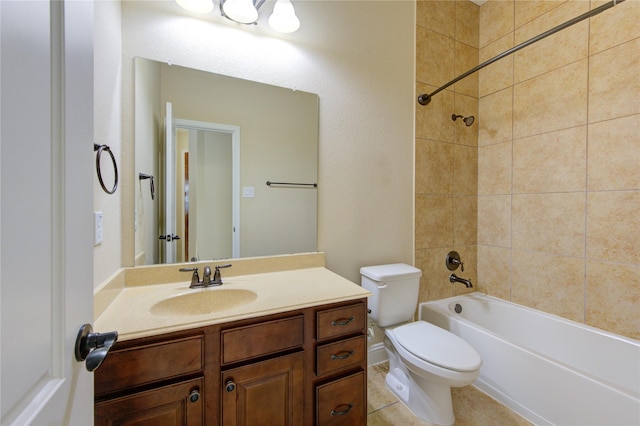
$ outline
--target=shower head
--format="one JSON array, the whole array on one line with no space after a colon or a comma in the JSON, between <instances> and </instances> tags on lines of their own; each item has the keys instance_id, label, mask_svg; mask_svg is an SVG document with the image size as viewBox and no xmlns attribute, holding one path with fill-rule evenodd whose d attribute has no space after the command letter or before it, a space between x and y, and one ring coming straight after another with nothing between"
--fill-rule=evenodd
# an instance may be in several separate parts
<instances>
[{"instance_id":1,"label":"shower head","mask_svg":"<svg viewBox=\"0 0 640 426\"><path fill-rule=\"evenodd\" d=\"M464 116L460 115L453 114L452 116L452 120L456 122L457 118L462 118L466 126L471 126L474 122L475 119L474 116L462 117Z\"/></svg>"}]
</instances>

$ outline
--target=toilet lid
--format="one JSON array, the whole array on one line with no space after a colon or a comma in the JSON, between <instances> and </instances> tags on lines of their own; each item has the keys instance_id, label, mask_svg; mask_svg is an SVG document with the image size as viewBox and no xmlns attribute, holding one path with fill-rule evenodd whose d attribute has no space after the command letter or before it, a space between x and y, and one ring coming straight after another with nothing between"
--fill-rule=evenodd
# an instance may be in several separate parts
<instances>
[{"instance_id":1,"label":"toilet lid","mask_svg":"<svg viewBox=\"0 0 640 426\"><path fill-rule=\"evenodd\" d=\"M417 321L399 327L393 330L398 342L407 350L416 356L432 364L448 369L459 371L476 371L481 365L481 357L474 348L461 338L446 330L425 321Z\"/></svg>"}]
</instances>

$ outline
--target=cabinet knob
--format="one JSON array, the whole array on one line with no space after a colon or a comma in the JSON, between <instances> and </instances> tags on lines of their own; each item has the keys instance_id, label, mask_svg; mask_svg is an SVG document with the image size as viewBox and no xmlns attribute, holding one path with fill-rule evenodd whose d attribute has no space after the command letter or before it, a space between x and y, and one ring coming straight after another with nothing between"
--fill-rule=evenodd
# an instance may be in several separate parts
<instances>
[{"instance_id":1,"label":"cabinet knob","mask_svg":"<svg viewBox=\"0 0 640 426\"><path fill-rule=\"evenodd\" d=\"M190 402L194 403L198 401L200 398L200 394L198 389L195 389L191 391L189 398Z\"/></svg>"},{"instance_id":2,"label":"cabinet knob","mask_svg":"<svg viewBox=\"0 0 640 426\"><path fill-rule=\"evenodd\" d=\"M236 386L232 379L229 379L225 384L225 390L228 392L232 392L234 391Z\"/></svg>"}]
</instances>

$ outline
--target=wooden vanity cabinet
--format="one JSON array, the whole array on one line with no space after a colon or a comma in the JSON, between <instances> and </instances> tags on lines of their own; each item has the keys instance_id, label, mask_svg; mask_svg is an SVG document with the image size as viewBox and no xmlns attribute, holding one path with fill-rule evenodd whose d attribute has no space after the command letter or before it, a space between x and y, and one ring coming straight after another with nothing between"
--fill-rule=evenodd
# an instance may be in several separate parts
<instances>
[{"instance_id":1,"label":"wooden vanity cabinet","mask_svg":"<svg viewBox=\"0 0 640 426\"><path fill-rule=\"evenodd\" d=\"M360 425L366 424L366 298L312 307L259 317L116 343L102 365L95 373L95 424L180 425Z\"/></svg>"}]
</instances>

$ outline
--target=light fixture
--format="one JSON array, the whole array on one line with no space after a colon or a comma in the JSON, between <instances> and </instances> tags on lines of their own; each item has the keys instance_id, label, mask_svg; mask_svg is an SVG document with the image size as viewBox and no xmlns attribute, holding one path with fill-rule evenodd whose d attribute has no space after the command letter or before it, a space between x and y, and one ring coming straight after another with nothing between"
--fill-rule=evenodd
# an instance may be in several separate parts
<instances>
[{"instance_id":1,"label":"light fixture","mask_svg":"<svg viewBox=\"0 0 640 426\"><path fill-rule=\"evenodd\" d=\"M300 22L296 15L290 0L278 0L274 6L273 12L268 21L270 27L276 31L284 33L288 33L295 32L300 26Z\"/></svg>"},{"instance_id":2,"label":"light fixture","mask_svg":"<svg viewBox=\"0 0 640 426\"><path fill-rule=\"evenodd\" d=\"M229 19L242 24L251 24L256 22L258 18L258 8L262 5L263 1L258 4L255 3L251 0L221 0L221 8L223 15Z\"/></svg>"},{"instance_id":3,"label":"light fixture","mask_svg":"<svg viewBox=\"0 0 640 426\"><path fill-rule=\"evenodd\" d=\"M207 13L213 10L214 5L212 0L175 0L178 4L187 10L198 13Z\"/></svg>"},{"instance_id":4,"label":"light fixture","mask_svg":"<svg viewBox=\"0 0 640 426\"><path fill-rule=\"evenodd\" d=\"M220 0L220 9L223 16L233 21L244 24L256 24L259 16L259 10L266 0ZM268 21L270 27L274 30L283 33L290 33L296 31L300 26L300 22L295 13L294 8L290 0L277 0L274 6L273 12ZM186 1L184 0L175 0L178 1Z\"/></svg>"},{"instance_id":5,"label":"light fixture","mask_svg":"<svg viewBox=\"0 0 640 426\"><path fill-rule=\"evenodd\" d=\"M464 117L461 115L452 114L452 120L456 122L457 118L462 118L466 126L470 126L474 123L475 117L473 116Z\"/></svg>"}]
</instances>

